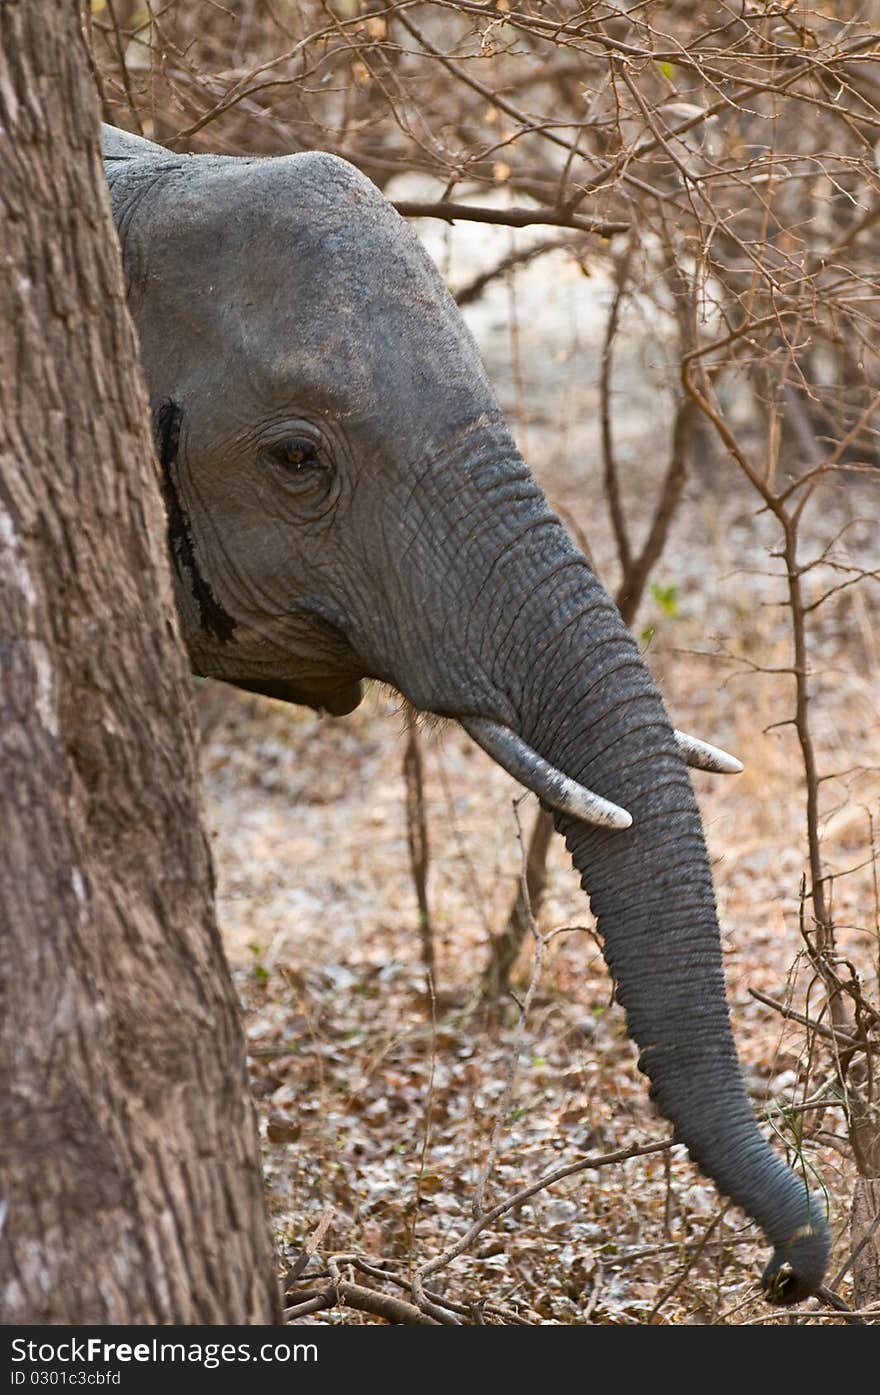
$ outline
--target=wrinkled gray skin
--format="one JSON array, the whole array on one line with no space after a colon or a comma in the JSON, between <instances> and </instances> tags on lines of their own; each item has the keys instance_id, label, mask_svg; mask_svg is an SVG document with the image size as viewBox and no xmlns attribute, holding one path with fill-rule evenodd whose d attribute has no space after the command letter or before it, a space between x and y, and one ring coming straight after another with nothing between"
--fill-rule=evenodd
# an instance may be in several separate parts
<instances>
[{"instance_id":1,"label":"wrinkled gray skin","mask_svg":"<svg viewBox=\"0 0 880 1395\"><path fill-rule=\"evenodd\" d=\"M771 1298L788 1302L815 1291L829 1252L823 1205L771 1150L757 1126L743 1086L728 1018L713 890L701 825L686 769L653 682L613 604L551 510L513 445L471 338L439 275L408 227L372 184L349 164L320 152L272 159L185 156L108 129L104 152L128 287L157 425L179 609L193 670L258 691L342 714L357 705L364 676L389 682L420 709L454 718L487 717L509 726L553 766L631 811L634 826L618 832L555 816L589 895L652 1097L703 1172L760 1224L775 1250L763 1280ZM297 442L285 464L282 443Z\"/></svg>"}]
</instances>

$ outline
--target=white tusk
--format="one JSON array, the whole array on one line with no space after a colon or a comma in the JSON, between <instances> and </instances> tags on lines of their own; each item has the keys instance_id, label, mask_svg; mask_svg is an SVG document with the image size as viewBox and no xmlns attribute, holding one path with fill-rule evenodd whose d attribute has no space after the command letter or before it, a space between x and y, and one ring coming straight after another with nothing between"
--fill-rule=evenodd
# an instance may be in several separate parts
<instances>
[{"instance_id":1,"label":"white tusk","mask_svg":"<svg viewBox=\"0 0 880 1395\"><path fill-rule=\"evenodd\" d=\"M677 729L674 733L681 754L689 767L719 774L737 774L743 772L744 766L736 757L715 746L697 739Z\"/></svg>"},{"instance_id":2,"label":"white tusk","mask_svg":"<svg viewBox=\"0 0 880 1395\"><path fill-rule=\"evenodd\" d=\"M534 751L508 727L485 718L459 719L463 727L482 748L515 779L539 796L547 805L590 824L618 829L630 828L633 818L626 810L594 793L557 770Z\"/></svg>"}]
</instances>

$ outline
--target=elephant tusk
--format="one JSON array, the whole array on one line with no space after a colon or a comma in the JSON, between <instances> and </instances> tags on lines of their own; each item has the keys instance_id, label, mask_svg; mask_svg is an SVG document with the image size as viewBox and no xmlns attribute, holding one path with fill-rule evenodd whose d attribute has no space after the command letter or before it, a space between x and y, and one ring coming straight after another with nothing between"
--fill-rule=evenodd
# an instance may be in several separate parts
<instances>
[{"instance_id":1,"label":"elephant tusk","mask_svg":"<svg viewBox=\"0 0 880 1395\"><path fill-rule=\"evenodd\" d=\"M482 748L515 779L539 796L542 801L553 808L589 824L619 829L630 828L633 818L626 810L594 793L557 770L534 751L508 727L485 718L459 719L463 727Z\"/></svg>"},{"instance_id":2,"label":"elephant tusk","mask_svg":"<svg viewBox=\"0 0 880 1395\"><path fill-rule=\"evenodd\" d=\"M677 729L674 733L681 754L689 767L719 774L737 774L743 771L743 764L734 756L717 747L693 737Z\"/></svg>"}]
</instances>

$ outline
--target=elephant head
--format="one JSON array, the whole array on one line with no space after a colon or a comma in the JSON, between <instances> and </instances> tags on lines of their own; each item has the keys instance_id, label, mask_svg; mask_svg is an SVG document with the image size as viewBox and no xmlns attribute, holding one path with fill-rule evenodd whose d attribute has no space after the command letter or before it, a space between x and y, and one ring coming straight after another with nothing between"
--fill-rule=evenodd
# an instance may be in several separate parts
<instances>
[{"instance_id":1,"label":"elephant head","mask_svg":"<svg viewBox=\"0 0 880 1395\"><path fill-rule=\"evenodd\" d=\"M606 593L550 508L515 448L462 317L416 238L379 191L350 164L321 152L270 159L175 155L137 138L108 130L104 153L130 300L155 417L179 612L193 670L273 696L343 714L357 704L365 676L392 684L418 709L457 720L500 762L550 805L587 891L652 1097L699 1168L761 1225L774 1250L763 1279L770 1296L791 1301L814 1291L823 1277L829 1245L823 1205L772 1151L758 1128L743 1085L728 1015L712 880L686 761L707 756L681 749L638 649Z\"/></svg>"}]
</instances>

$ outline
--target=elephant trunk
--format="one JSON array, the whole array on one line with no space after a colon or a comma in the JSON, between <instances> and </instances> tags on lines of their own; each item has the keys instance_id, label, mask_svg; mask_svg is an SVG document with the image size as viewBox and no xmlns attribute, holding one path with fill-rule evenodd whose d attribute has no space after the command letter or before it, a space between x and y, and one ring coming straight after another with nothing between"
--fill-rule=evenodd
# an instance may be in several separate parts
<instances>
[{"instance_id":1,"label":"elephant trunk","mask_svg":"<svg viewBox=\"0 0 880 1395\"><path fill-rule=\"evenodd\" d=\"M590 898L630 1033L640 1049L639 1068L650 1078L650 1095L702 1171L760 1225L775 1250L762 1280L770 1298L790 1303L815 1291L823 1278L829 1247L824 1205L773 1152L759 1130L745 1090L729 1020L713 887L700 819L684 761L660 699L635 644L612 603L560 529L554 546L543 535L542 568L547 583L513 600L521 668L530 675L519 695L519 738L552 768L632 816L631 828L586 822L557 810L555 818Z\"/></svg>"}]
</instances>

